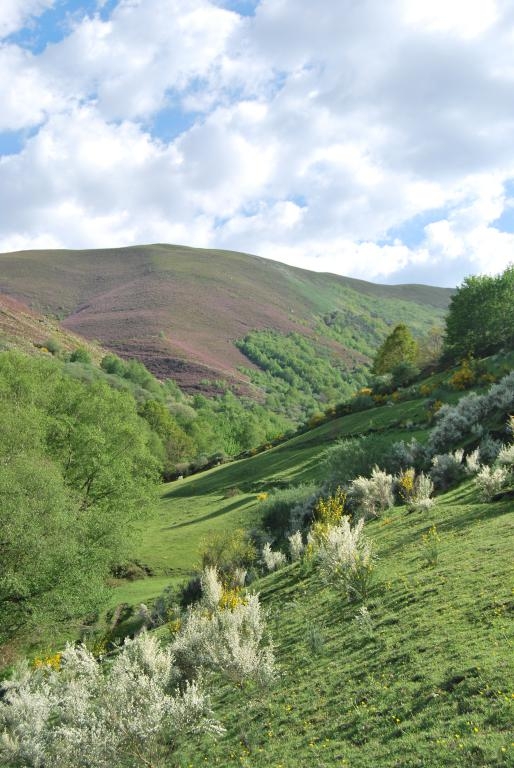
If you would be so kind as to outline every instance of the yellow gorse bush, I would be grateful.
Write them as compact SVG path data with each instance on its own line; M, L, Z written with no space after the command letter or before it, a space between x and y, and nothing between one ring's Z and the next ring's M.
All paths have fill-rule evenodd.
M234 611L238 606L247 604L248 600L242 592L240 588L228 588L224 587L219 603L220 609Z
M54 654L46 657L36 657L33 661L33 667L36 669L51 669L57 671L59 671L61 667L62 653L58 652Z
M449 378L450 387L458 391L466 390L474 384L476 380L476 376L475 372L472 368L469 358L462 361L460 368Z
M326 536L331 527L338 525L341 521L344 511L346 495L342 488L338 487L332 496L319 499L314 509L314 522L311 528L311 533L315 540L322 541Z
M415 492L415 470L412 468L408 468L400 473L398 480L398 490L401 497L406 503L410 502L414 496Z

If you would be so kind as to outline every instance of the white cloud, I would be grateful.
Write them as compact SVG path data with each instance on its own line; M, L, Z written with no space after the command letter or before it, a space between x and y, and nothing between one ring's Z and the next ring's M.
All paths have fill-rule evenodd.
M244 250L312 268L383 280L436 263L433 282L446 282L465 269L496 270L510 261L513 236L498 229L497 221L506 205L505 182L514 176L514 66L512 58L514 14L508 2L488 0L392 0L386 4L370 0L260 0L255 17L243 18L208 0L121 0L108 18L93 16L77 20L67 37L35 56L13 45L0 47L0 131L38 126L21 153L0 160L0 245L47 238L65 246L96 246L161 241ZM152 123L164 106L176 122L164 135ZM413 246L404 231L418 229ZM43 3L15 7L41 11ZM182 109L199 113L183 120Z
M55 0L3 0L0 4L0 39L5 37L21 29L31 18L39 15L49 8L54 5Z
M452 33L470 39L483 34L498 18L498 9L495 0L429 0L403 0L405 22L429 31Z

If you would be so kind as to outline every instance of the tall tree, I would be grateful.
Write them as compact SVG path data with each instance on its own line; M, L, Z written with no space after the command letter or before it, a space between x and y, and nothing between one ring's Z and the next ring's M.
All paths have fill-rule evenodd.
M486 356L504 348L511 348L514 344L514 267L510 266L502 274L495 276L473 276L466 278L452 298L447 318L444 345L444 359L454 361L471 355L478 356Z
M374 374L380 375L391 372L394 367L400 363L408 362L415 363L418 355L418 346L409 329L405 324L398 324L387 337L378 351L374 360L372 370Z

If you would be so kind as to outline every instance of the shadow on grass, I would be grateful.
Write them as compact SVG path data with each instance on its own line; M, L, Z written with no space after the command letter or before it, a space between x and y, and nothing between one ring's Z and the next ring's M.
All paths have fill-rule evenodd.
M247 504L248 500L245 498L242 499L227 505L217 510L202 516L198 516L191 519L191 520L166 526L163 530L176 530L198 524L207 520L216 518L224 515L229 512L233 511Z

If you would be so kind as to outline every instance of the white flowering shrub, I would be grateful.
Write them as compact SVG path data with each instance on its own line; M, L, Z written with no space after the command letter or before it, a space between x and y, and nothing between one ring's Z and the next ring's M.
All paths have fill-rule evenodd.
M217 609L223 594L223 588L217 568L214 566L208 566L203 569L200 581L202 593L202 602L209 610L213 610Z
M421 471L416 477L414 481L413 491L409 503L409 507L412 511L423 512L427 511L433 507L435 502L432 496L434 489L434 484L430 477Z
M464 478L464 467L462 461L464 453L462 449L458 449L452 453L444 454L438 454L432 458L432 466L430 470L430 476L436 488L441 490L445 490L459 483Z
M504 445L500 450L496 459L497 464L510 470L514 469L514 443L510 445Z
M503 467L492 468L488 466L484 466L476 476L474 482L480 493L481 498L485 501L490 501L496 494L500 492L509 477L509 471Z
M466 455L465 460L465 471L466 475L470 476L474 476L479 472L481 467L480 460L480 452L478 448L472 452Z
M171 647L176 663L184 679L194 679L204 668L219 671L231 680L238 683L251 679L262 685L270 684L276 676L275 664L272 643L266 641L266 626L258 595L245 595L236 590L224 591L216 569L205 568L201 582L208 587L208 594L204 594L199 605L189 608L173 641ZM219 593L218 604L214 605L212 596ZM214 584L216 580L220 589Z
M289 549L291 561L296 561L300 559L304 551L305 547L303 542L302 535L301 531L296 531L288 537Z
M360 513L366 517L375 517L385 510L391 508L394 504L394 477L376 467L372 471L371 477L367 478L360 476L356 478L351 482L348 494L348 498L352 505L354 505Z
M316 555L322 577L328 582L342 587L348 599L353 600L365 599L371 586L373 566L373 558L371 544L363 534L364 518L360 519L356 525L352 528L349 516L344 516L339 525L329 527L325 535L318 545Z
M268 572L271 572L277 570L287 563L286 557L281 551L272 551L270 544L266 542L262 551L262 560Z
M206 732L218 735L224 730L212 716L208 700L199 686L194 682L188 684L180 691L176 689L177 671L171 651L160 647L156 639L144 633L135 640L127 642L110 667L101 664L83 647L67 647L61 656L61 669L41 668L30 670L26 664L14 678L3 685L3 696L0 702L0 765L11 768L97 768L153 766L167 765L177 739L188 734Z

